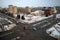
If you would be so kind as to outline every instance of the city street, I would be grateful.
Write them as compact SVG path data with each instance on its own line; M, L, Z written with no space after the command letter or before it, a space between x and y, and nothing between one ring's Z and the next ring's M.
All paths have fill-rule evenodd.
M0 40L60 40L60 0L0 0Z
M27 26L27 24L26 25L22 23L18 23L16 27L13 29L9 31L0 33L0 40L58 40L54 38L49 36L46 32L47 29L51 27L55 24L59 22L58 20L54 19L56 21L51 22L51 24L43 27L41 25L47 24L45 23L47 22L37 25L38 26L34 26L38 29L36 30L31 29L34 28L32 25L28 25L29 26L28 29L24 29L25 26ZM18 37L20 38L15 38ZM31 27L30 28L30 26L31 26Z

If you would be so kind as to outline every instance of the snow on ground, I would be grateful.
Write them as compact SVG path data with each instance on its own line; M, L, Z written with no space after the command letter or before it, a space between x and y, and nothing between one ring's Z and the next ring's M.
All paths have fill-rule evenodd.
M60 31L60 21L59 23L55 25L56 29Z
M52 17L53 15L47 17L43 16L39 16L27 15L26 17L25 15L25 20L21 20L21 22L28 23L32 23L38 21L39 21Z
M60 22L50 28L45 31L50 35L50 36L58 39L59 37L60 39L60 32L59 34L60 30ZM57 32L57 30L58 30L58 31ZM51 33L50 34L50 32L51 32Z
M60 14L58 14L57 13L56 18L60 18Z

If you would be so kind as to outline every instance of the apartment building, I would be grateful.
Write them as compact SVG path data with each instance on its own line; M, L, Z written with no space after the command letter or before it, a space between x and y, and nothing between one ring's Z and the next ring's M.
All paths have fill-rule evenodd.
M2 11L2 7L0 7L0 13Z
M13 6L13 14L14 14L18 13L17 8L16 6Z
M19 7L18 10L19 13L24 13L28 14L31 13L31 8L27 7L23 8L24 7Z
M9 13L12 14L13 14L13 5L9 5Z

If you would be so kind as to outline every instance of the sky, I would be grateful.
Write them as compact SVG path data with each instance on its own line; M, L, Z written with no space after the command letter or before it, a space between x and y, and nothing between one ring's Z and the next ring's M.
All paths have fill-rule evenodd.
M20 7L26 7L27 6L32 7L36 7L41 6L41 7L45 6L49 7L52 6L50 7L56 6L60 6L59 2L60 4L60 0L0 0L0 7L8 7L8 5L12 5Z

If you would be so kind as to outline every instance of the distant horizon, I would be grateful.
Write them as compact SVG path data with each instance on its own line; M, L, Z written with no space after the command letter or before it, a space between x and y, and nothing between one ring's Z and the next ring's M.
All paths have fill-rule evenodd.
M32 6L33 9L34 7L56 7L56 6L34 6L34 7ZM17 6L17 7L22 7L25 8L25 7L30 7L30 6ZM2 8L8 8L9 7L9 5L5 7L2 7ZM13 5L13 6L16 6L16 5ZM1 6L0 6L1 7Z
M0 0L0 7L4 8L8 8L8 5L11 5L19 7L27 7L25 6L32 7L49 7L60 6L60 0L12 0L14 1L10 0L7 0L3 1L5 0Z
M33 6L31 8L34 8L34 7L56 7L56 6L35 6L33 7ZM30 6L17 6L17 7L22 7L25 8L25 7L30 7ZM9 7L9 5L5 7L2 7L2 8L8 8ZM16 5L13 5L13 6L16 6ZM0 7L1 7L1 6Z

